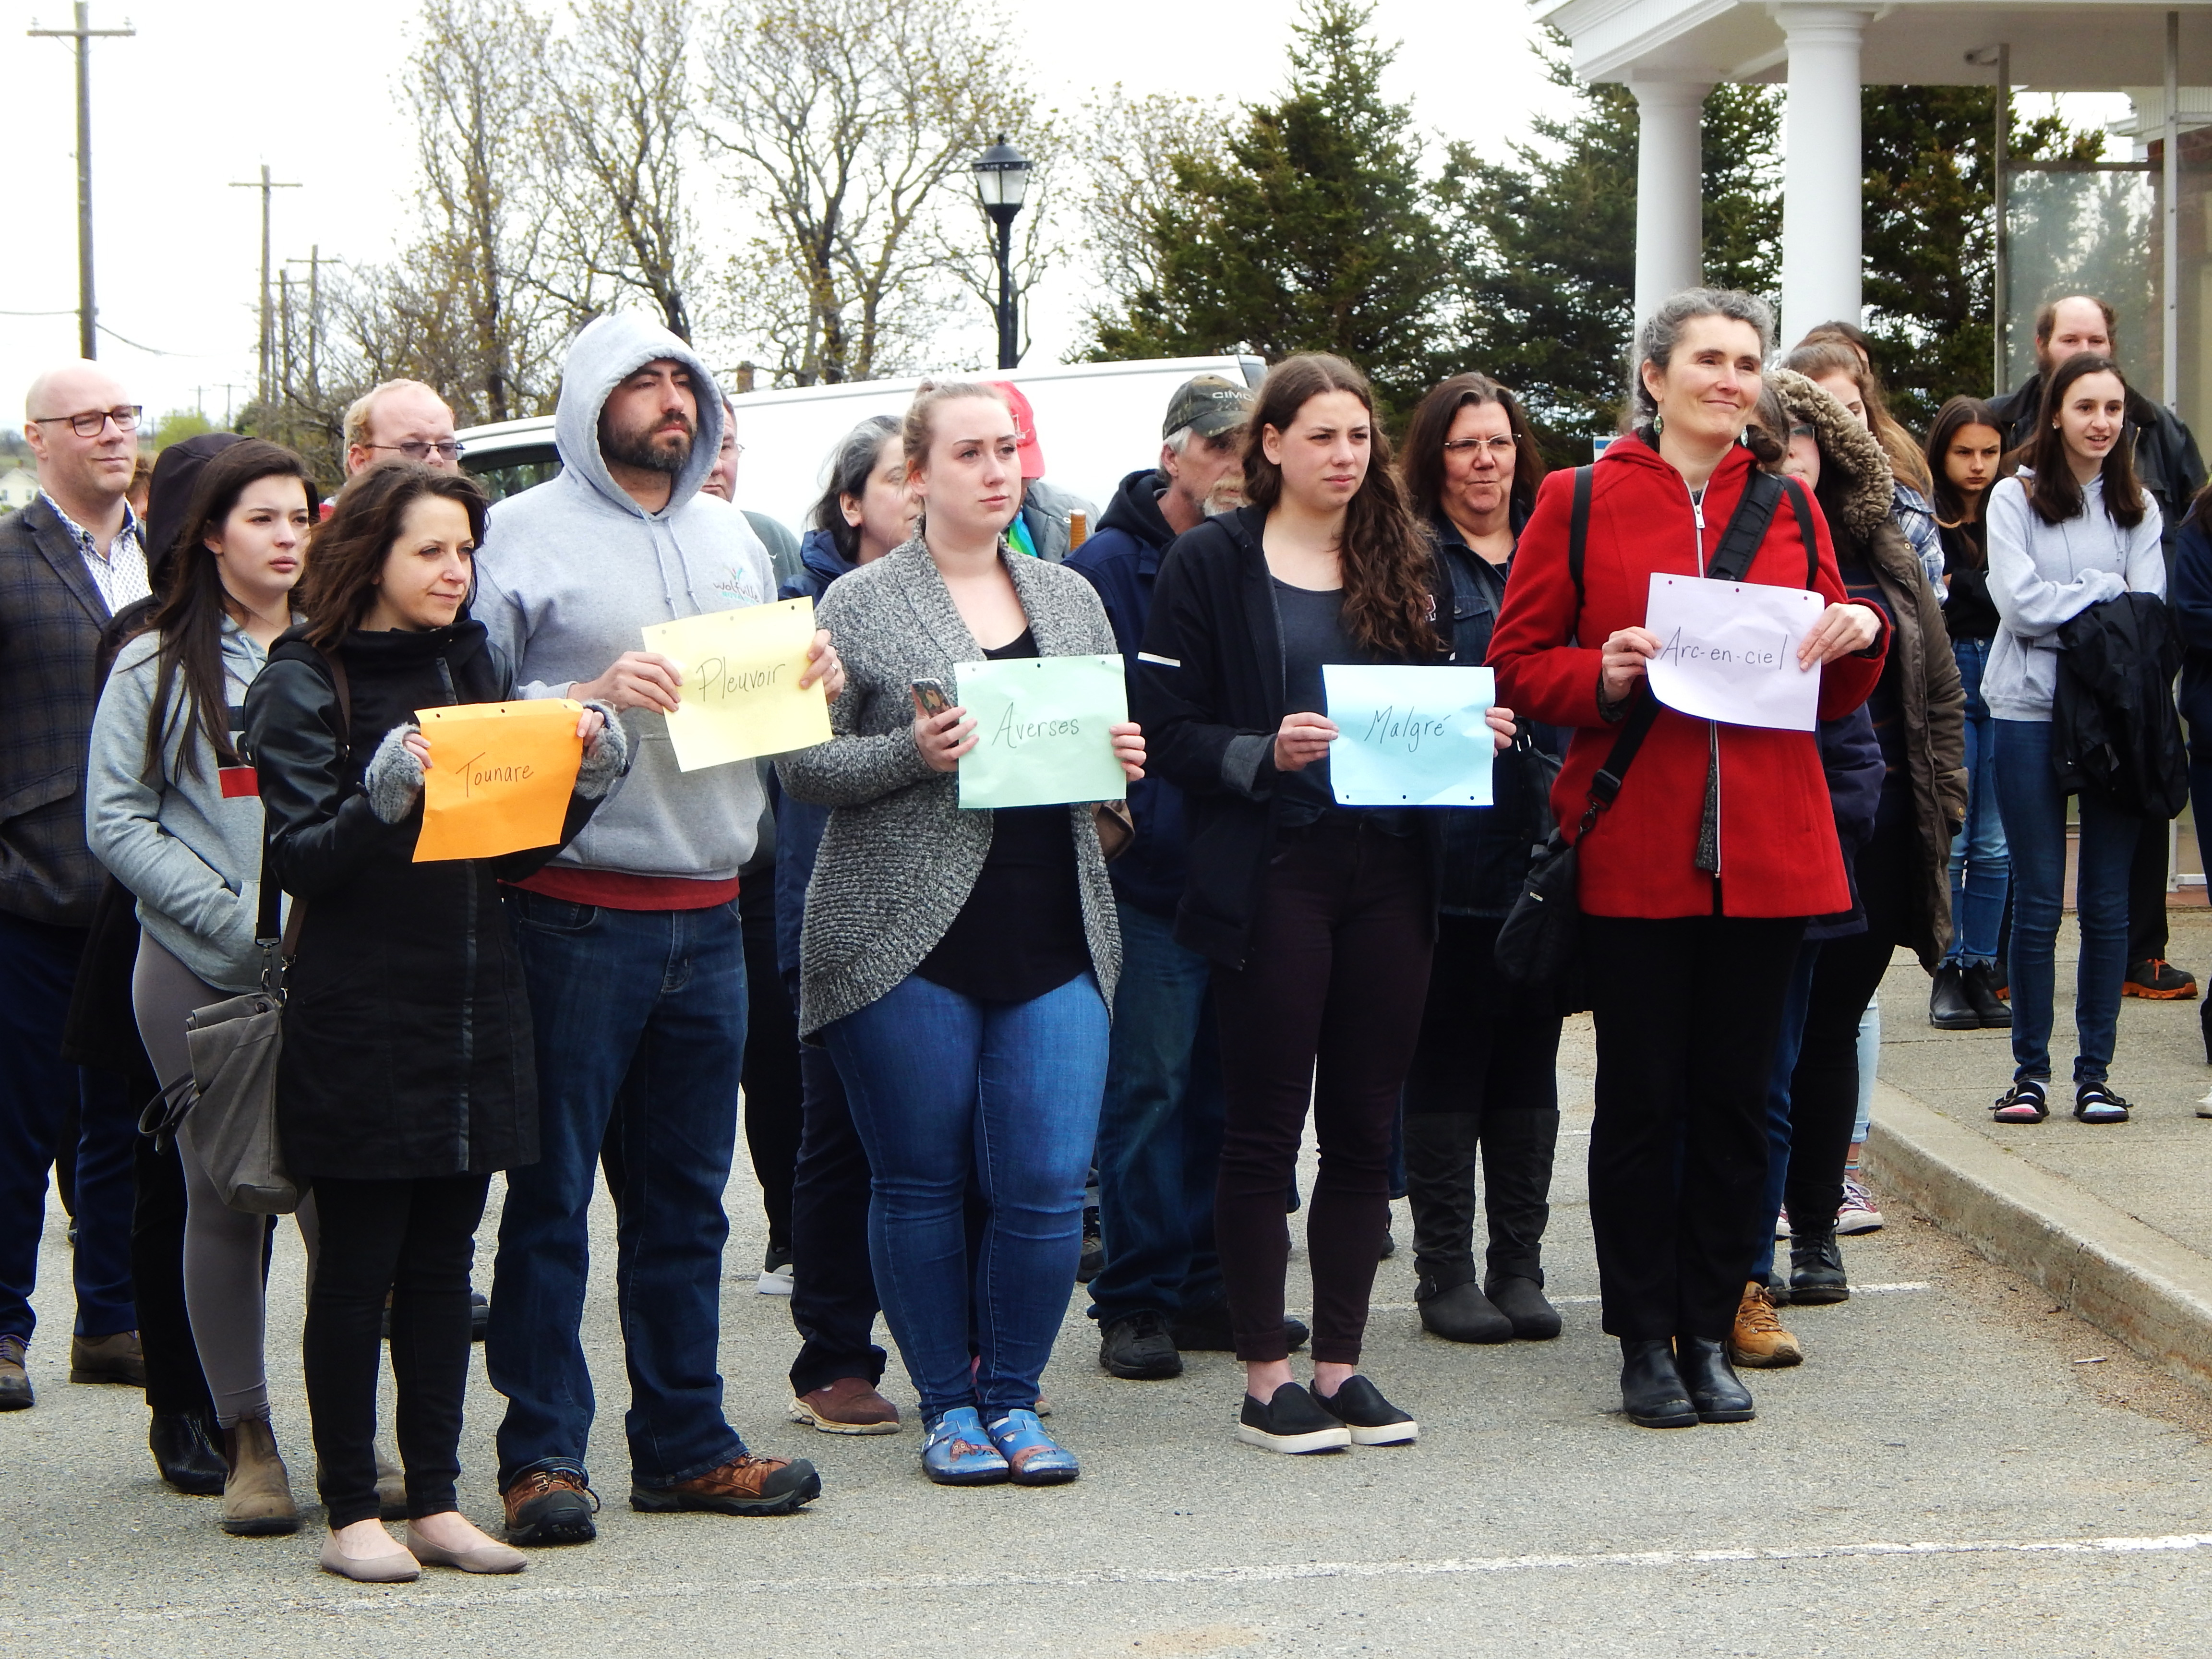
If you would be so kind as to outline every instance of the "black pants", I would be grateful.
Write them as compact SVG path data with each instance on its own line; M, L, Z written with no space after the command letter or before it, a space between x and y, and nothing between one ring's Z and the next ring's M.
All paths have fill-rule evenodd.
M772 867L746 878L740 890L739 905L748 991L748 1015L742 1069L744 1133L752 1165L762 1188L771 1255L791 1255L794 1174L802 1138L802 1086L796 1014L777 963L774 872Z
M1307 1243L1314 1285L1313 1358L1322 1363L1357 1363L1389 1211L1389 1166L1399 1101L1417 1040L1431 963L1432 899L1422 840L1382 833L1364 815L1346 812L1285 837L1265 872L1244 969L1215 971L1213 981L1223 1056L1224 1133L1217 1192L1216 1234L1239 1360L1285 1359L1284 1281L1290 1245L1284 1210L1310 1099L1320 1152L1319 1173L1307 1212Z
M1834 1220L1842 1200L1842 1186L1859 1098L1858 1030L1863 1015L1916 915L1914 896L1924 887L1927 854L1910 818L1881 826L1857 856L1853 872L1869 926L1864 933L1824 941L1814 972L1803 1036L1790 1084L1790 1148L1784 1199L1794 1228L1808 1237Z
M181 1161L173 1139L160 1148L153 1137L140 1135L134 1149L134 1205L131 1232L131 1284L146 1372L146 1404L155 1415L200 1415L215 1434L216 1411L198 1357L184 1297L182 1262L186 1212L186 1193ZM133 1098L150 1098L157 1085L149 1078L131 1079Z
M1423 1023L1406 1087L1403 1131L1407 1187L1413 1212L1416 1265L1428 1294L1474 1280L1475 1164L1481 1157L1488 1228L1487 1272L1543 1281L1540 1249L1549 1214L1548 1194L1559 1121L1556 1068L1562 1021L1550 1009L1505 981L1496 968L1494 951L1500 918L1447 915L1441 919Z
M804 1344L789 1372L794 1395L810 1393L844 1376L860 1376L879 1383L885 1366L886 1352L871 1339L878 1307L867 1231L872 1177L867 1155L852 1121L842 1083L826 1048L808 1045L799 1051L804 1088L804 1121L791 1200L791 1246L794 1262L791 1314Z
M333 1530L378 1515L374 1449L380 1324L387 1291L392 1296L391 1357L397 1388L396 1434L406 1475L408 1513L415 1518L455 1510L459 1436L470 1352L470 1267L489 1182L487 1175L463 1175L407 1181L352 1181L318 1176L313 1182L320 1227L320 1249L309 1297L303 1347L304 1370L323 1500Z
M2148 817L2142 821L2130 872L2128 963L2166 957L2169 939L2166 910L2169 858L2169 821Z
M1600 1272L1604 1331L1620 1339L1727 1338L1753 1255L1768 1164L1767 1091L1785 994L1805 921L1713 916L1654 920L1589 916L1583 921L1597 1045L1595 1108L1589 1161L1589 1207Z

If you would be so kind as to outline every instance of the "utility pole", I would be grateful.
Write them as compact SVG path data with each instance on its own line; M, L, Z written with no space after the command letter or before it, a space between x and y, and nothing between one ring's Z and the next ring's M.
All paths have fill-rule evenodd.
M258 181L233 181L229 187L255 189L262 192L261 216L262 219L259 325L258 400L266 407L270 397L273 349L271 275L271 226L270 206L273 190L280 188L299 188L301 185L272 181L270 166L263 163Z
M135 36L133 27L95 29L90 26L88 0L76 0L73 28L46 29L34 26L26 32L32 38L72 39L76 46L76 141L81 356L88 361L96 357L97 342L92 204L89 42L93 38Z
M320 325L319 295L319 244L311 246L311 255L305 260L287 258L285 264L305 264L308 266L308 317L307 325L307 373L309 400L319 406L319 349Z

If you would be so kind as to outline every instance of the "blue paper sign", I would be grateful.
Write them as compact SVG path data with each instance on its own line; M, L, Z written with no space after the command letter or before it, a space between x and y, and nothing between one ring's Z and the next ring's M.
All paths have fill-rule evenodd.
M1340 730L1328 753L1334 797L1341 805L1485 807L1492 804L1492 764L1495 741L1485 717L1496 701L1493 671L1485 667L1323 665L1328 716Z

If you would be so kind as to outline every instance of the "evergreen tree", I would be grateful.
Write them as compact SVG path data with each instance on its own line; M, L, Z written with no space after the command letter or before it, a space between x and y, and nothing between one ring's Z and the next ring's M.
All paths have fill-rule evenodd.
M1421 149L1407 106L1385 101L1379 82L1395 52L1371 37L1372 5L1358 0L1304 0L1293 31L1289 89L1279 103L1250 108L1221 156L1176 155L1170 189L1150 211L1147 234L1157 251L1162 289L1128 295L1095 319L1094 359L1198 355L1248 348L1272 360L1302 349L1338 352L1367 371L1387 408L1407 408L1427 387L1446 265L1420 175Z

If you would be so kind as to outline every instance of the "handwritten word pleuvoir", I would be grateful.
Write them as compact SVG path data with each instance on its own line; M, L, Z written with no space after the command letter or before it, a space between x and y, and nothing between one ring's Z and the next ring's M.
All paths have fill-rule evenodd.
M423 819L413 857L418 862L489 857L557 843L578 773L583 746L576 733L582 705L563 698L422 708L416 714L431 749L431 763L425 775Z
M644 628L645 647L678 662L683 676L678 709L665 719L680 770L688 771L811 746L831 738L825 693L820 684L802 690L798 686L816 628L811 598L697 616Z
M963 808L999 808L1121 799L1126 795L1126 778L1112 751L1109 726L1128 720L1122 658L1086 655L989 660L956 665L957 700L975 722L976 745L959 761L959 800Z
M1798 667L1796 650L1826 608L1823 596L1807 589L1654 574L1650 586L1645 626L1661 639L1663 649L1646 665L1650 690L1662 704L1680 713L1731 724L1811 732L1816 725L1820 674Z
M1328 770L1334 797L1342 805L1482 806L1492 804L1492 761L1495 745L1485 716L1496 702L1494 677L1491 669L1473 667L1325 665L1322 671L1328 715L1340 732L1328 750Z

